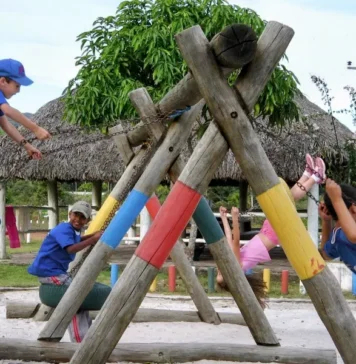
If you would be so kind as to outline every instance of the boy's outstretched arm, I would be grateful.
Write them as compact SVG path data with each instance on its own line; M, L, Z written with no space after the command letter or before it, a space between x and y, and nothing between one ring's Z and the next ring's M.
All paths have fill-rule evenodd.
M91 245L95 245L100 238L102 234L102 232L100 231L93 234L90 234L90 236L87 236L87 238L83 240L83 239L78 243L71 245L66 248L67 252L71 254L76 253Z
M11 124L7 119L5 116L0 116L0 126L9 137L16 142L16 143L21 144L21 142L25 140L24 138L16 128L16 127ZM23 145L29 156L33 158L34 159L40 159L42 156L41 152L30 144L30 143L27 142Z
M5 104L0 105L0 109L4 114L22 125L26 128L34 133L37 139L43 140L51 137L50 133L46 130L39 126L24 115L19 111L8 104L4 103Z

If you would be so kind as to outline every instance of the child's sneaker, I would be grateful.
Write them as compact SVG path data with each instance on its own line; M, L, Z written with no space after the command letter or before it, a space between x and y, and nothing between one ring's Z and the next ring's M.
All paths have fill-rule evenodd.
M311 156L311 155L307 153L306 156L306 165L305 170L303 174L304 175L308 177L310 177L314 174L315 170L315 167L314 160Z
M315 160L316 171L314 173L319 179L319 181L316 181L320 184L325 183L326 179L326 167L324 162L322 158L318 157Z

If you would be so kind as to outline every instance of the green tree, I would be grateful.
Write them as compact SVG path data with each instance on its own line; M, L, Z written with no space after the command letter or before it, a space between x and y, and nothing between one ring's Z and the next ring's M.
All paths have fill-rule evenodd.
M253 10L229 4L224 0L132 0L121 2L115 16L101 17L94 22L94 28L79 35L77 40L81 42L82 53L75 63L81 67L76 77L70 81L68 86L64 91L66 107L65 115L68 121L87 126L106 127L118 119L132 118L135 112L128 98L128 92L140 87L146 87L156 103L187 73L187 67L183 61L173 36L183 30L194 25L199 24L209 39L228 25L235 23L243 23L251 26L257 35L261 34L266 24ZM298 92L296 76L282 65L278 65L273 73L270 81L255 107L255 116L269 116L270 123L279 125L299 118L299 112L293 98Z

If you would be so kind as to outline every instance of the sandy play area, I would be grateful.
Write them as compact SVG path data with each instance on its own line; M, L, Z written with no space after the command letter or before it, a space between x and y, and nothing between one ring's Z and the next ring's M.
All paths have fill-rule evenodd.
M215 326L202 323L136 323L129 326L121 340L126 343L133 342L149 343L154 342L174 342L178 343L193 342L214 342L248 344L255 344L247 327L225 324ZM312 305L304 302L292 303L271 301L266 312L267 316L282 345L318 349L326 349L335 348L333 343ZM35 340L44 324L43 322L34 322L30 319L5 320L5 304L11 300L38 301L38 291L16 291L14 292L0 292L0 337ZM190 299L183 297L177 298L149 295L143 302L142 307L151 308L173 309L186 310L195 308ZM214 299L213 303L218 311L229 312L238 312L232 299ZM17 364L22 362L18 360L0 360L0 364ZM204 364L213 363L213 361L202 361L194 363ZM352 304L351 308L356 312L356 304ZM67 334L62 341L69 341ZM338 364L343 362L338 356Z

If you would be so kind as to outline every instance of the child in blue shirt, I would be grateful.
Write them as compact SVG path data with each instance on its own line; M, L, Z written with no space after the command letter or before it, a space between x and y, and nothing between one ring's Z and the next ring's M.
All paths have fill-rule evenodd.
M331 179L327 179L326 184L326 191L323 204L322 202L319 207L319 213L322 220L322 231L321 248L324 258L328 260L338 258L353 272L356 273L356 189L350 185L346 184L339 185ZM336 222L334 228L332 225L332 219Z
M38 277L41 284L68 285L73 281L68 272L69 264L74 260L76 252L80 251L91 245L95 245L102 235L102 232L98 232L85 236L81 236L81 231L85 225L89 222L91 215L91 208L90 204L84 201L79 201L74 204L71 209L69 215L69 222L63 222L52 229L44 240L36 257L28 269L29 273ZM88 311L79 311L73 318L69 328L70 337L72 342L80 342L91 325L91 321Z
M26 76L23 65L18 61L11 59L2 59L0 62L0 126L8 136L16 142L24 147L30 157L34 159L39 159L42 157L41 152L30 144L8 120L7 117L12 119L34 133L39 140L50 138L49 132L36 124L16 109L10 106L7 101L9 99L20 91L21 86L29 86L34 82Z

